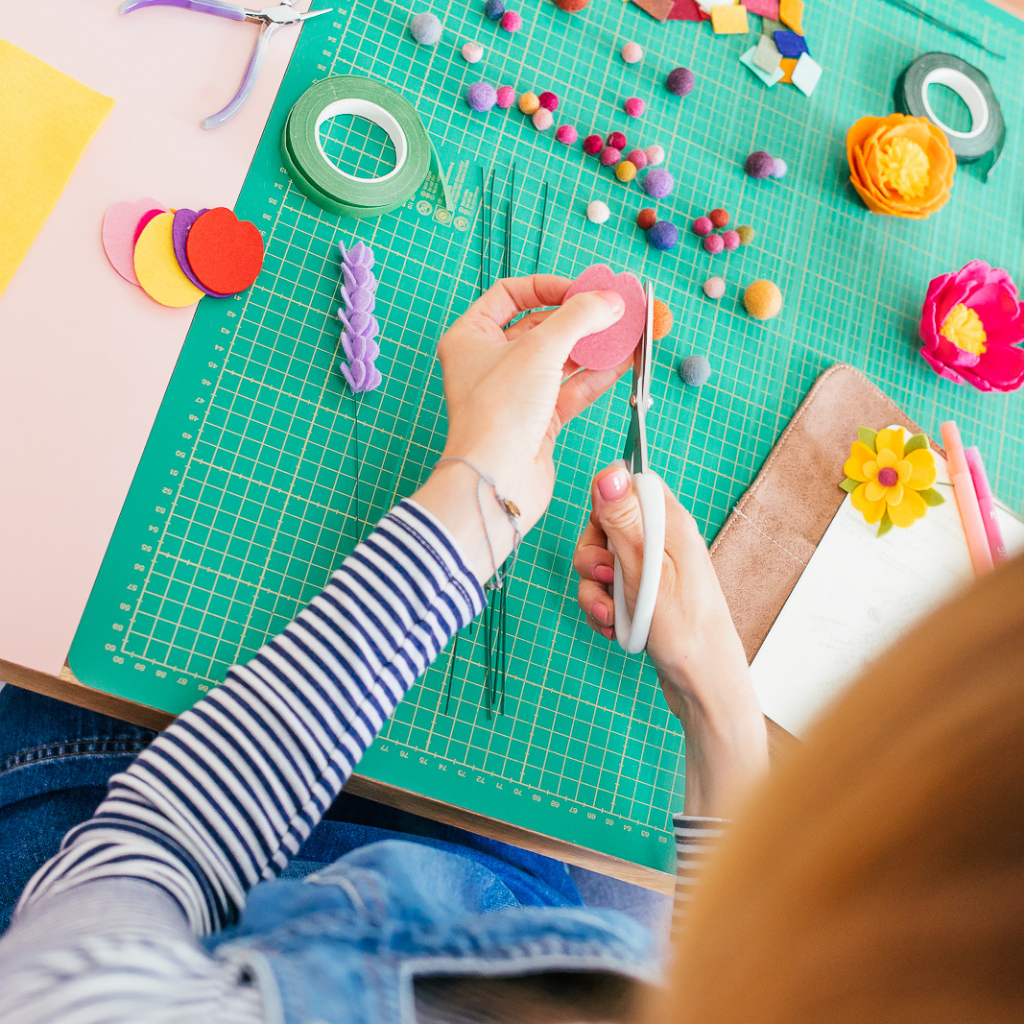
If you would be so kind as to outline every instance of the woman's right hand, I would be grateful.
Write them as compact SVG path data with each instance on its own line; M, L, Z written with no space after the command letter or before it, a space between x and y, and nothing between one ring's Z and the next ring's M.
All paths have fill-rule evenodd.
M716 814L767 765L767 733L751 683L746 657L704 542L695 522L666 486L665 491L666 518L665 551L661 581L646 652L656 668L669 708L682 722L687 738L687 814ZM642 568L643 548L642 517L629 472L620 463L599 473L592 486L592 513L575 551L574 565L580 576L578 600L591 628L614 643L613 561L609 541L620 558L628 608L632 613Z

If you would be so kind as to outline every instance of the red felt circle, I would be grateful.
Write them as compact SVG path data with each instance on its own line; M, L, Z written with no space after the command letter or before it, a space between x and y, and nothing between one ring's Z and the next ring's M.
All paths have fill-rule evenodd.
M202 284L211 291L224 295L237 293L251 286L261 271L264 253L262 236L252 222L238 220L233 212L226 208L214 208L199 216L189 231L186 242L186 255L192 271Z

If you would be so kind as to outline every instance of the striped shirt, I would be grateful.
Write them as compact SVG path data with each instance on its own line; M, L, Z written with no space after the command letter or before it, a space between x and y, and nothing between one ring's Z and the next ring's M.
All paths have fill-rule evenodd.
M237 921L249 890L260 881L277 877L313 830L407 690L428 667L452 636L483 609L484 594L447 530L416 503L404 501L348 557L327 586L286 629L159 736L125 772L114 776L95 816L69 831L58 853L28 883L0 946L0 1019L6 1024L96 1024L215 1021L219 1024L263 1024L268 1018L262 995L245 966L203 949L200 938ZM677 844L695 879L698 851L684 819L676 819Z

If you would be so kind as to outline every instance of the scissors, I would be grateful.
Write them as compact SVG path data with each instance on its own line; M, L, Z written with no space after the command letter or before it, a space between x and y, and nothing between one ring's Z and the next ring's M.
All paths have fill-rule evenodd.
M623 651L633 654L642 652L646 646L660 584L664 551L666 514L664 492L661 478L649 470L646 428L646 415L651 406L650 388L653 342L654 293L652 283L645 285L646 319L643 334L634 354L629 425L622 459L632 475L632 483L639 502L643 522L644 546L641 578L632 618L627 609L620 561L614 550L614 593L616 638Z
M314 12L296 13L291 9L296 0L284 0L276 6L255 10L250 10L228 0L124 0L119 9L119 13L124 15L141 8L160 6L168 6L184 8L231 20L258 23L261 27L257 41L249 60L241 85L232 100L220 111L204 119L201 123L202 128L211 129L223 124L235 115L246 102L253 89L266 54L270 38L279 27L306 20L334 10L328 9Z

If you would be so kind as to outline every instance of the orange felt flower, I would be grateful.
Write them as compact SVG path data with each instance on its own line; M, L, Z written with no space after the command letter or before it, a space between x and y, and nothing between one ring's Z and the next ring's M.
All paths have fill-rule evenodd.
M846 144L852 184L867 206L874 213L917 219L927 218L948 202L956 168L956 158L943 131L925 118L894 113L886 117L863 117L848 130Z

